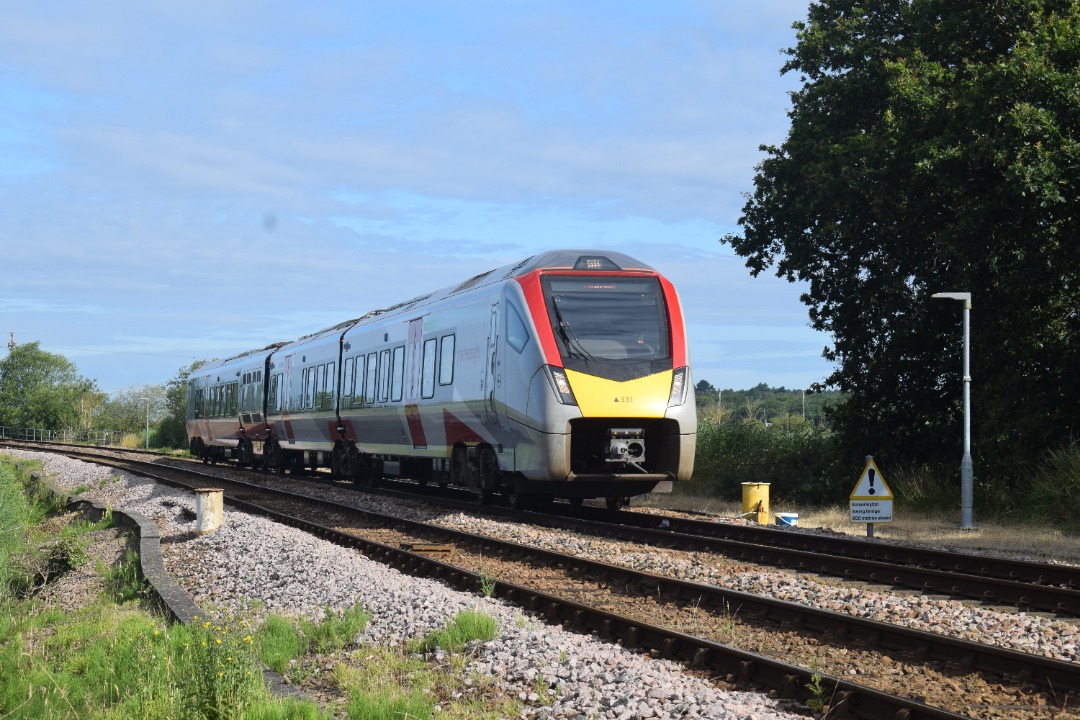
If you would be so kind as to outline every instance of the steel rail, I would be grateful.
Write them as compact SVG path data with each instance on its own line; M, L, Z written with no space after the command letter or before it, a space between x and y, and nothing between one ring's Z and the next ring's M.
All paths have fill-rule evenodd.
M838 556L890 562L970 575L992 577L1037 585L1049 585L1080 590L1080 566L1052 564L918 547L853 538L816 535L795 530L703 521L679 517L621 511L613 519L609 513L606 521L643 528L656 527L661 520L672 533L734 540L777 547L824 552ZM580 513L565 513L570 517L580 515L585 519L600 519L602 515L583 507Z
M500 581L495 585L495 596L538 614L548 622L582 634L588 634L663 658L674 660L748 686L774 691L777 696L802 702L813 699L814 693L809 689L815 674L821 684L832 689L830 717L869 720L892 718L899 720L963 720L965 716L910 699L890 694L759 655L621 616L524 586ZM300 529L339 545L359 550L369 557L411 575L438 579L455 588L474 593L481 590L484 580L481 575L418 553L369 540L271 509L250 501L227 496L227 504ZM335 509L374 516L378 514L289 492L264 488L237 481L212 477L214 483L246 486L251 490L331 506ZM141 474L174 487L191 488L185 484L139 470ZM207 478L204 474L178 468L168 469ZM487 538L476 536L478 542L497 544ZM122 463L140 463L136 461L118 461Z
M137 460L119 460L76 453L106 464L145 466L158 470L165 469L198 478L198 482L228 484L253 492L362 516L373 524L403 528L416 535L438 541L447 541L477 547L483 552L515 558L532 558L590 577L598 577L612 584L648 587L647 595L654 596L659 586L663 600L670 603L684 602L725 610L735 608L754 621L776 623L803 633L813 633L842 645L860 643L874 650L890 650L908 653L916 663L934 661L950 664L962 672L985 672L1011 682L1029 682L1055 691L1080 692L1080 665L1004 648L907 628L711 585L676 579L516 543L400 518L301 494L213 476L190 469L156 465ZM339 532L226 493L227 503L247 508L323 536ZM168 485L191 488L187 485L139 468L138 472ZM478 580L467 589L479 588L479 575L442 563L456 572L467 573ZM384 545L342 534L381 549ZM391 547L409 557L425 557ZM627 618L623 622L640 625Z
M915 589L921 592L968 598L985 602L1080 617L1080 568L888 544L809 533L630 512L611 513L586 507L576 508L561 504L548 504L542 512L526 512L487 506L483 512L509 517L526 518L529 523L562 528L561 517L591 524L587 532L668 548L678 548L721 553L736 559L861 581ZM475 503L438 497L437 502L460 509L477 511ZM417 494L400 490L375 490L378 494L413 498Z

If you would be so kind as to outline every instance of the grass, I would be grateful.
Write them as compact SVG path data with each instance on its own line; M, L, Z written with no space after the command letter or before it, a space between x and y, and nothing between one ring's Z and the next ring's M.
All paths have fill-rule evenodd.
M486 642L494 638L497 625L494 618L474 610L466 610L454 616L444 629L429 634L419 645L420 651L431 651L437 648L453 653L460 653L470 641Z
M354 720L399 720L409 718L485 719L519 716L521 703L501 693L494 679L469 672L468 643L494 637L496 620L472 610L453 617L445 628L407 646L390 648L357 644L369 617L360 606L339 612L326 609L321 620L292 620L270 615L256 629L244 618L203 618L189 626L168 624L150 600L133 551L111 568L98 561L94 572L107 580L101 596L77 609L66 610L41 603L37 589L67 571L59 567L28 584L25 573L12 572L18 558L64 558L67 569L88 562L89 533L110 525L111 517L96 525L72 520L70 516L49 516L57 508L27 493L12 464L0 462L0 612L0 718L118 720L134 717L188 720L270 720L292 718L327 720L333 715ZM342 701L332 712L311 702L272 698L263 685L261 669L264 663L290 676L299 684L312 679L321 696L338 694ZM23 481L29 470L19 469Z

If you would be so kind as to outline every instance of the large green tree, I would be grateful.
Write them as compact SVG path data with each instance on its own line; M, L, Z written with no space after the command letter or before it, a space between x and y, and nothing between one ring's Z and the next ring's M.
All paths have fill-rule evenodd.
M837 369L825 382L850 396L834 420L850 451L918 461L958 457L961 427L961 304L929 298L936 291L972 292L972 378L976 466L1017 477L1024 464L1080 429L1080 0L826 0L812 3L781 72L799 74L802 85L792 96L789 133L782 146L766 146L740 221L742 232L725 238L755 275L772 267L779 276L810 283L804 298L813 327L831 333L835 344L824 352Z
M87 403L100 402L94 381L81 377L73 363L63 356L42 350L37 342L15 346L0 363L0 425L9 427L44 429L53 431L72 430L79 428L84 417Z

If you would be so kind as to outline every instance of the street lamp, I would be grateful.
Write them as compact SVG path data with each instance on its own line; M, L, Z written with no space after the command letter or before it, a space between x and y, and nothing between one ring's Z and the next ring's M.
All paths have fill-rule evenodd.
M964 419L964 451L961 466L962 521L961 528L967 530L973 530L973 465L971 457L970 388L970 312L972 305L970 292L942 292L933 294L931 298L963 301L963 397Z

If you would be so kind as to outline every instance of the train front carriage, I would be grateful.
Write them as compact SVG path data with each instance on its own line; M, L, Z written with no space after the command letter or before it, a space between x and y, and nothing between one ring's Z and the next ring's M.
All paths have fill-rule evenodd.
M696 415L681 308L672 285L655 271L622 254L581 251L562 251L538 257L533 267L515 279L520 291L508 294L520 296L538 345L541 365L521 387L528 387L524 412L518 420L526 435L518 445L515 488L521 492L577 498L606 497L610 504L621 504L627 497L665 486L671 481L688 479L692 471L696 433ZM508 317L507 338L512 338L513 317Z

